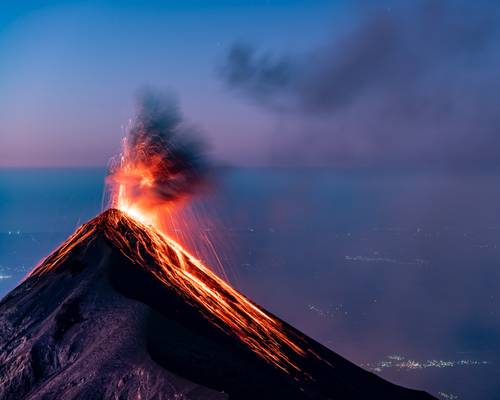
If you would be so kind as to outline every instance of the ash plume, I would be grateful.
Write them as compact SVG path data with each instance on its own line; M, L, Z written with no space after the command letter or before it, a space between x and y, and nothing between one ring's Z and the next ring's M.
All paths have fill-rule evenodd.
M277 55L262 53L247 45L235 44L229 51L221 69L221 75L225 84L235 92L265 108L279 113L280 131L288 131L289 137L282 139L284 153L296 157L358 165L371 164L419 164L498 165L500 148L500 113L500 79L497 72L500 67L500 15L495 2L471 2L444 0L402 2L378 2L375 6L366 2L349 16L349 29L337 30L322 44L303 55Z
M138 95L137 112L124 140L123 150L119 158L112 160L107 180L115 192L117 186L122 185L127 192L127 197L132 200L136 198L142 202L146 200L152 206L174 201L192 194L199 189L206 182L209 168L205 150L207 146L201 140L198 132L184 122L175 97L170 93L148 89L143 91Z

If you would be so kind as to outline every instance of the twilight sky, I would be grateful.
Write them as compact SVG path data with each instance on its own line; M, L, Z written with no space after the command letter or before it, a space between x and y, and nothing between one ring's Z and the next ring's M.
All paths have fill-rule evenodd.
M285 1L37 1L5 2L0 3L0 166L57 166L104 165L118 149L123 127L133 115L136 92L145 86L176 91L185 118L202 131L216 160L242 165L386 165L496 165L499 152L500 100L500 41L498 8L487 2L475 2L473 6L459 1L411 1L402 6L395 2L362 2L293 0Z

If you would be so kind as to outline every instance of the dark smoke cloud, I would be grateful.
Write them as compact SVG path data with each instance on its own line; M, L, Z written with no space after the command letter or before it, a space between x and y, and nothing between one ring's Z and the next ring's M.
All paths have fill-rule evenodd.
M230 50L222 68L222 77L229 87L264 107L278 112L285 122L280 131L288 130L296 140L294 148L285 148L286 152L296 155L297 146L303 156L335 163L452 163L461 165L480 164L500 164L500 74L500 11L495 2L480 2L440 1L399 2L392 6L366 7L353 18L352 29L336 35L325 44L303 56L275 56L260 53L250 46L236 44Z
M256 100L257 102L271 106L277 105L277 98L290 90L296 78L293 72L293 60L284 58L276 59L267 54L258 56L254 48L248 45L242 44L236 44L230 50L227 57L226 63L222 71L225 82L231 87L239 89Z
M209 164L207 160L205 143L201 141L198 132L184 122L175 97L170 93L156 91L149 89L145 89L138 95L137 114L127 134L125 147L122 155L124 161L115 160L110 169L108 181L126 184L128 195L139 199L146 198L150 202L159 204L177 199L194 193L206 182L209 169ZM137 175L134 168L139 169L144 167L149 172L143 176ZM133 167L131 169L122 168L126 164ZM144 176L148 176L147 184L142 180Z
M160 174L156 178L155 184L158 195L165 199L171 198L197 190L206 177L208 163L205 154L205 146L196 131L184 124L175 98L167 93L156 92L151 90L146 90L139 96L138 109L138 114L129 135L132 146L141 151L135 157L144 158L146 162L157 156L160 160L159 170Z

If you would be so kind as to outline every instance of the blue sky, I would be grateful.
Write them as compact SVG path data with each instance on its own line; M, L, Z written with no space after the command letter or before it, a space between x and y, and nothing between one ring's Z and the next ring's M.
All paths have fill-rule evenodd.
M128 1L27 1L0 5L0 117L2 121L0 141L0 165L8 166L63 165L105 165L109 157L117 151L123 127L133 115L133 102L136 91L144 86L173 89L177 94L187 120L199 127L211 145L213 155L218 160L244 164L266 164L272 145L270 138L276 129L277 117L239 98L222 84L217 71L229 48L235 42L247 42L269 51L302 52L319 42L329 32L342 7L334 2L286 1L186 1L178 2Z
M184 1L28 1L0 2L0 166L103 166L118 151L124 127L134 115L134 100L138 91L146 86L175 91L187 122L202 131L215 160L237 165L309 165L473 168L500 165L499 113L500 101L500 10L492 1L471 3L464 0L358 1Z

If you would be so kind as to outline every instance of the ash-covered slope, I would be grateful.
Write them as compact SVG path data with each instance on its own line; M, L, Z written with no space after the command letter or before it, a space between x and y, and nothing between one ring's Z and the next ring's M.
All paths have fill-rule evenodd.
M0 302L0 399L349 399L433 399L430 395L396 386L352 364L254 304L206 270L175 244L117 210L108 210L82 227L48 258L22 283Z

